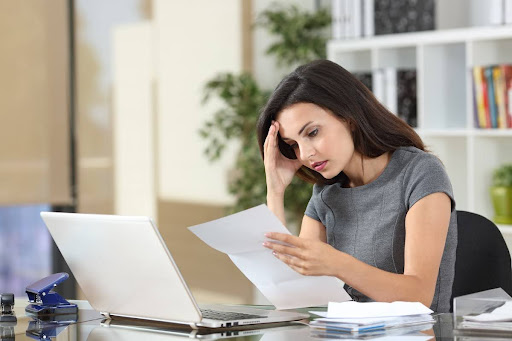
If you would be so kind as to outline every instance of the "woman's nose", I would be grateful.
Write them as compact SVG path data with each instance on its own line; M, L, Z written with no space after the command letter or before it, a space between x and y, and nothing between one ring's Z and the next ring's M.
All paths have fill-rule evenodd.
M300 146L299 150L300 152L300 159L306 161L308 161L314 154L314 148L310 147L312 146L305 145L304 146Z

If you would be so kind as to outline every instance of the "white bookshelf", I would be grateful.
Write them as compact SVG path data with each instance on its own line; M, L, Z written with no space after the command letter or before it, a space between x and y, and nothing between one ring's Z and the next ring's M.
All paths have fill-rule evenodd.
M489 191L493 169L506 162L512 162L512 129L477 129L474 122L471 68L476 65L512 64L512 26L498 26L494 27L469 28L418 32L370 37L350 40L330 41L327 47L327 57L352 72L369 72L384 67L415 68L417 72L417 104L418 126L416 130L423 139L428 148L442 160L451 179L457 204L457 209L471 211L492 219L493 211ZM512 225L500 225L499 227L508 243L512 247Z

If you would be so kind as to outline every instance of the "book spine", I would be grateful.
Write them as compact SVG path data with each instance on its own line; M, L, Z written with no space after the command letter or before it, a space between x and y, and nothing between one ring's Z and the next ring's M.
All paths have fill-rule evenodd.
M359 39L362 35L362 0L351 0L352 2L352 7L353 29L354 37Z
M366 37L370 37L374 35L374 0L363 0L363 24L364 30L363 30L365 38Z
M397 72L397 115L412 127L417 127L417 105L416 82L416 78L417 74L415 69L399 69Z
M337 40L345 38L344 33L344 0L332 0L332 33L333 39Z
M475 66L473 69L473 80L475 92L476 102L476 106L475 111L477 112L478 120L478 126L481 128L486 128L487 126L486 111L485 107L484 94L483 73L483 69L479 66Z
M506 24L512 24L512 0L504 0L504 20Z
M503 129L507 127L507 121L505 103L505 88L504 79L501 66L496 66L492 68L495 93L495 100L497 111L497 128Z
M470 18L470 26L480 26L499 25L503 23L503 0L469 0L468 2Z
M477 87L475 79L473 74L473 70L471 70L470 73L470 77L472 80L472 94L473 114L473 127L476 128L482 128L480 123L479 112L477 96L478 96L477 91Z
M385 102L388 109L390 111L397 116L398 103L397 102L398 97L397 88L397 69L390 67L386 68L384 72L385 84Z
M373 70L372 75L372 87L374 95L376 98L381 104L385 105L384 90L384 73L382 69L376 69L378 70Z
M491 122L490 111L488 93L488 85L487 80L485 76L485 69L486 68L482 67L482 89L484 105L485 113L485 128L491 128L492 126Z
M353 38L355 37L354 24L353 12L354 2L356 0L345 0L345 23L344 28L345 26L345 37L348 38Z
M504 65L502 66L503 70L505 87L506 96L505 94L505 104L507 116L507 126L508 128L512 128L512 65Z
M486 78L488 90L488 103L490 115L491 123L491 128L496 128L498 127L497 120L497 109L495 99L495 93L493 75L492 70L492 66L485 68L484 73Z

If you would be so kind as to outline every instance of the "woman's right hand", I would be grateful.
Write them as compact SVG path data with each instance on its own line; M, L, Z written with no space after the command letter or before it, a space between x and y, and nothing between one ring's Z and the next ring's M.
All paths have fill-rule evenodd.
M277 135L279 130L279 124L277 121L273 121L271 125L267 136L264 143L264 163L266 176L267 190L267 195L272 194L283 195L286 188L291 182L297 170L302 166L298 159L289 159L280 152L278 145L278 139Z

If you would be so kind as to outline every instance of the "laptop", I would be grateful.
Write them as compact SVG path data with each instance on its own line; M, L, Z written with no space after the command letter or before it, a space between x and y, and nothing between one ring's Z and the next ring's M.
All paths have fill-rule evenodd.
M278 311L239 306L215 305L206 305L199 307L171 255L154 222L149 217L47 212L41 212L41 216L56 244L92 307L107 317L123 317L182 324L195 328L225 328L256 324L292 321L308 318L309 315L290 311Z

